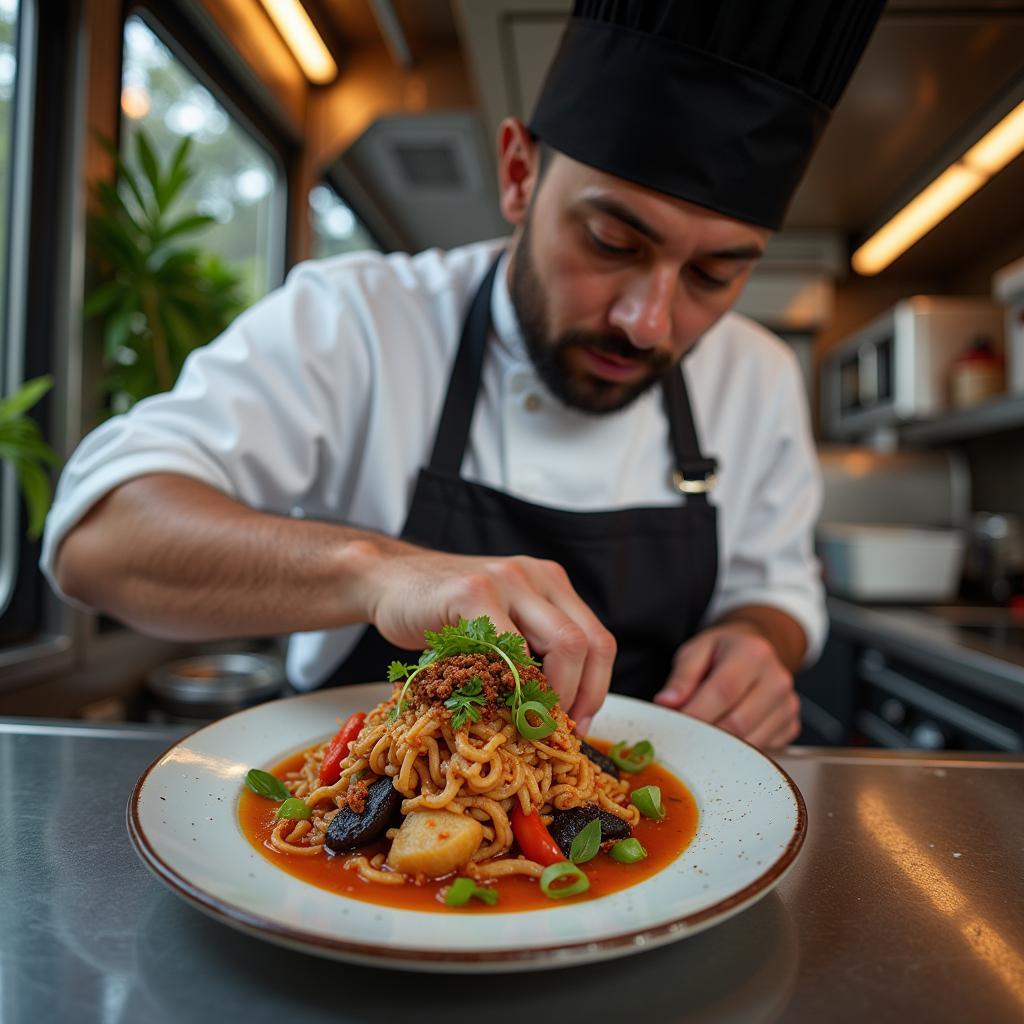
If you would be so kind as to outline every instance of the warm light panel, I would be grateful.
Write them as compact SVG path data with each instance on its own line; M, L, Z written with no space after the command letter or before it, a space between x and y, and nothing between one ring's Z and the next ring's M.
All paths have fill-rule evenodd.
M1024 102L1022 102L964 155L964 162L970 166L984 171L991 175L995 174L1024 150Z
M854 252L851 263L855 271L866 276L877 274L888 266L1024 150L1024 102L1022 102L966 152L964 156L951 165Z
M283 38L308 79L315 84L327 84L337 76L337 66L331 55L304 8L299 0L260 0L266 11Z

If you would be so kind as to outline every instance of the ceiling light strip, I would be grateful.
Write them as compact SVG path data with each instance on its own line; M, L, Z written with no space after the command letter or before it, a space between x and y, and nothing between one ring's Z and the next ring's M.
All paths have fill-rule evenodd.
M948 167L912 200L856 250L851 261L854 271L868 277L882 271L946 217L1024 150L1024 102L1021 102L959 159Z
M315 84L327 84L335 78L339 69L300 0L261 0L262 5L308 79Z

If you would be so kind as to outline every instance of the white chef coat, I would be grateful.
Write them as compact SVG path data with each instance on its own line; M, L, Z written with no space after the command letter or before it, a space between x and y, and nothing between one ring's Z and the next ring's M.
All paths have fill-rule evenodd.
M284 285L244 313L215 341L190 355L173 391L146 400L87 435L65 467L46 526L41 565L54 588L53 561L59 542L97 500L119 484L146 473L169 472L193 477L258 510L347 523L397 536L404 523L419 469L429 458L465 311L476 287L502 243L489 241L446 252L431 250L416 255L360 253L304 263L293 269ZM774 606L794 616L806 632L810 660L822 646L826 624L819 568L812 552L812 531L820 503L820 481L798 366L790 350L767 330L732 312L711 329L682 364L703 453L720 460L719 482L711 497L719 512L719 574L705 622L748 603ZM660 388L653 388L622 411L595 417L563 406L540 381L526 352L501 267L492 294L493 333L462 470L463 476L534 503L581 511L680 503L681 497L671 485L672 456ZM293 635L288 645L287 672L294 686L309 690L325 679L356 643L363 626Z

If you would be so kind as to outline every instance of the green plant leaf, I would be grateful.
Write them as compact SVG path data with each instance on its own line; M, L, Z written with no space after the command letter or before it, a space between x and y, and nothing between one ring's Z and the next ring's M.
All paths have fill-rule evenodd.
M216 223L216 218L205 214L194 214L184 216L161 230L157 240L160 245L164 245L169 240L179 235L196 231L210 226Z
M138 214L142 219L147 220L151 217L151 206L144 196L135 174L119 154L116 154L116 167L119 183L123 183L130 191L138 206Z
M107 281L93 290L86 299L82 311L84 319L88 319L105 313L111 310L121 297L123 286L120 281Z
M103 334L104 357L110 362L115 362L126 343L131 332L131 323L138 309L124 308L122 303L122 308L112 317L107 322Z
M53 465L60 462L54 451L39 437L23 440L11 440L0 436L0 459L14 463L23 462L34 462L41 465Z
M46 473L33 462L19 462L15 464L20 485L29 513L29 525L28 534L31 539L37 539L41 534L50 502L51 493L49 479Z
M169 219L167 209L195 177L190 165L191 141L185 138L166 159L160 157L146 132L139 130L132 143L133 160L131 168L106 139L102 144L115 158L119 184L98 183L94 189L95 203L87 225L90 264L96 268L95 285L88 295L82 314L94 324L93 332L102 342L107 366L101 388L114 399L118 411L147 396L172 386L189 352L219 336L243 307L239 273L187 240L213 223L213 219L185 206ZM124 361L125 349L136 358Z
M20 417L37 403L52 387L53 381L52 376L41 376L25 382L15 393L0 401L0 421L14 420Z
M164 183L163 206L168 209L182 188L188 181L191 173L187 163L191 147L191 138L185 137L181 142L173 156L168 174Z
M113 216L105 217L96 214L89 219L90 242L95 256L112 268L114 274L119 273L137 274L144 261L143 254L137 242Z
M123 217L134 232L145 233L145 227L128 208L120 194L109 184L105 182L97 182L96 187L98 195L103 199L105 207L116 216Z
M135 141L136 145L136 157L147 179L156 201L156 209L154 213L158 215L162 206L161 197L161 178L158 163L154 152L145 132L141 130L136 133Z

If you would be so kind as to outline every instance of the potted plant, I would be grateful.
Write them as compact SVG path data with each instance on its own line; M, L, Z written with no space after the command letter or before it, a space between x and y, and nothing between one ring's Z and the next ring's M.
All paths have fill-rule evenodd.
M101 182L95 186L95 210L89 218L89 246L98 278L82 310L86 319L98 318L101 324L104 372L102 384L113 412L123 412L138 400L172 387L188 353L219 335L243 307L239 277L217 257L185 242L187 237L215 222L213 218L191 209L179 210L181 193L195 175L188 161L191 140L184 138L166 163L162 164L143 130L135 136L135 159L142 173L135 173L109 143L104 143L115 159L119 185Z
M0 400L0 460L10 463L14 467L29 513L29 536L35 540L41 533L50 501L50 483L47 469L59 461L55 453L43 440L37 423L28 416L28 412L52 386L52 377L40 377L29 381L11 395Z

